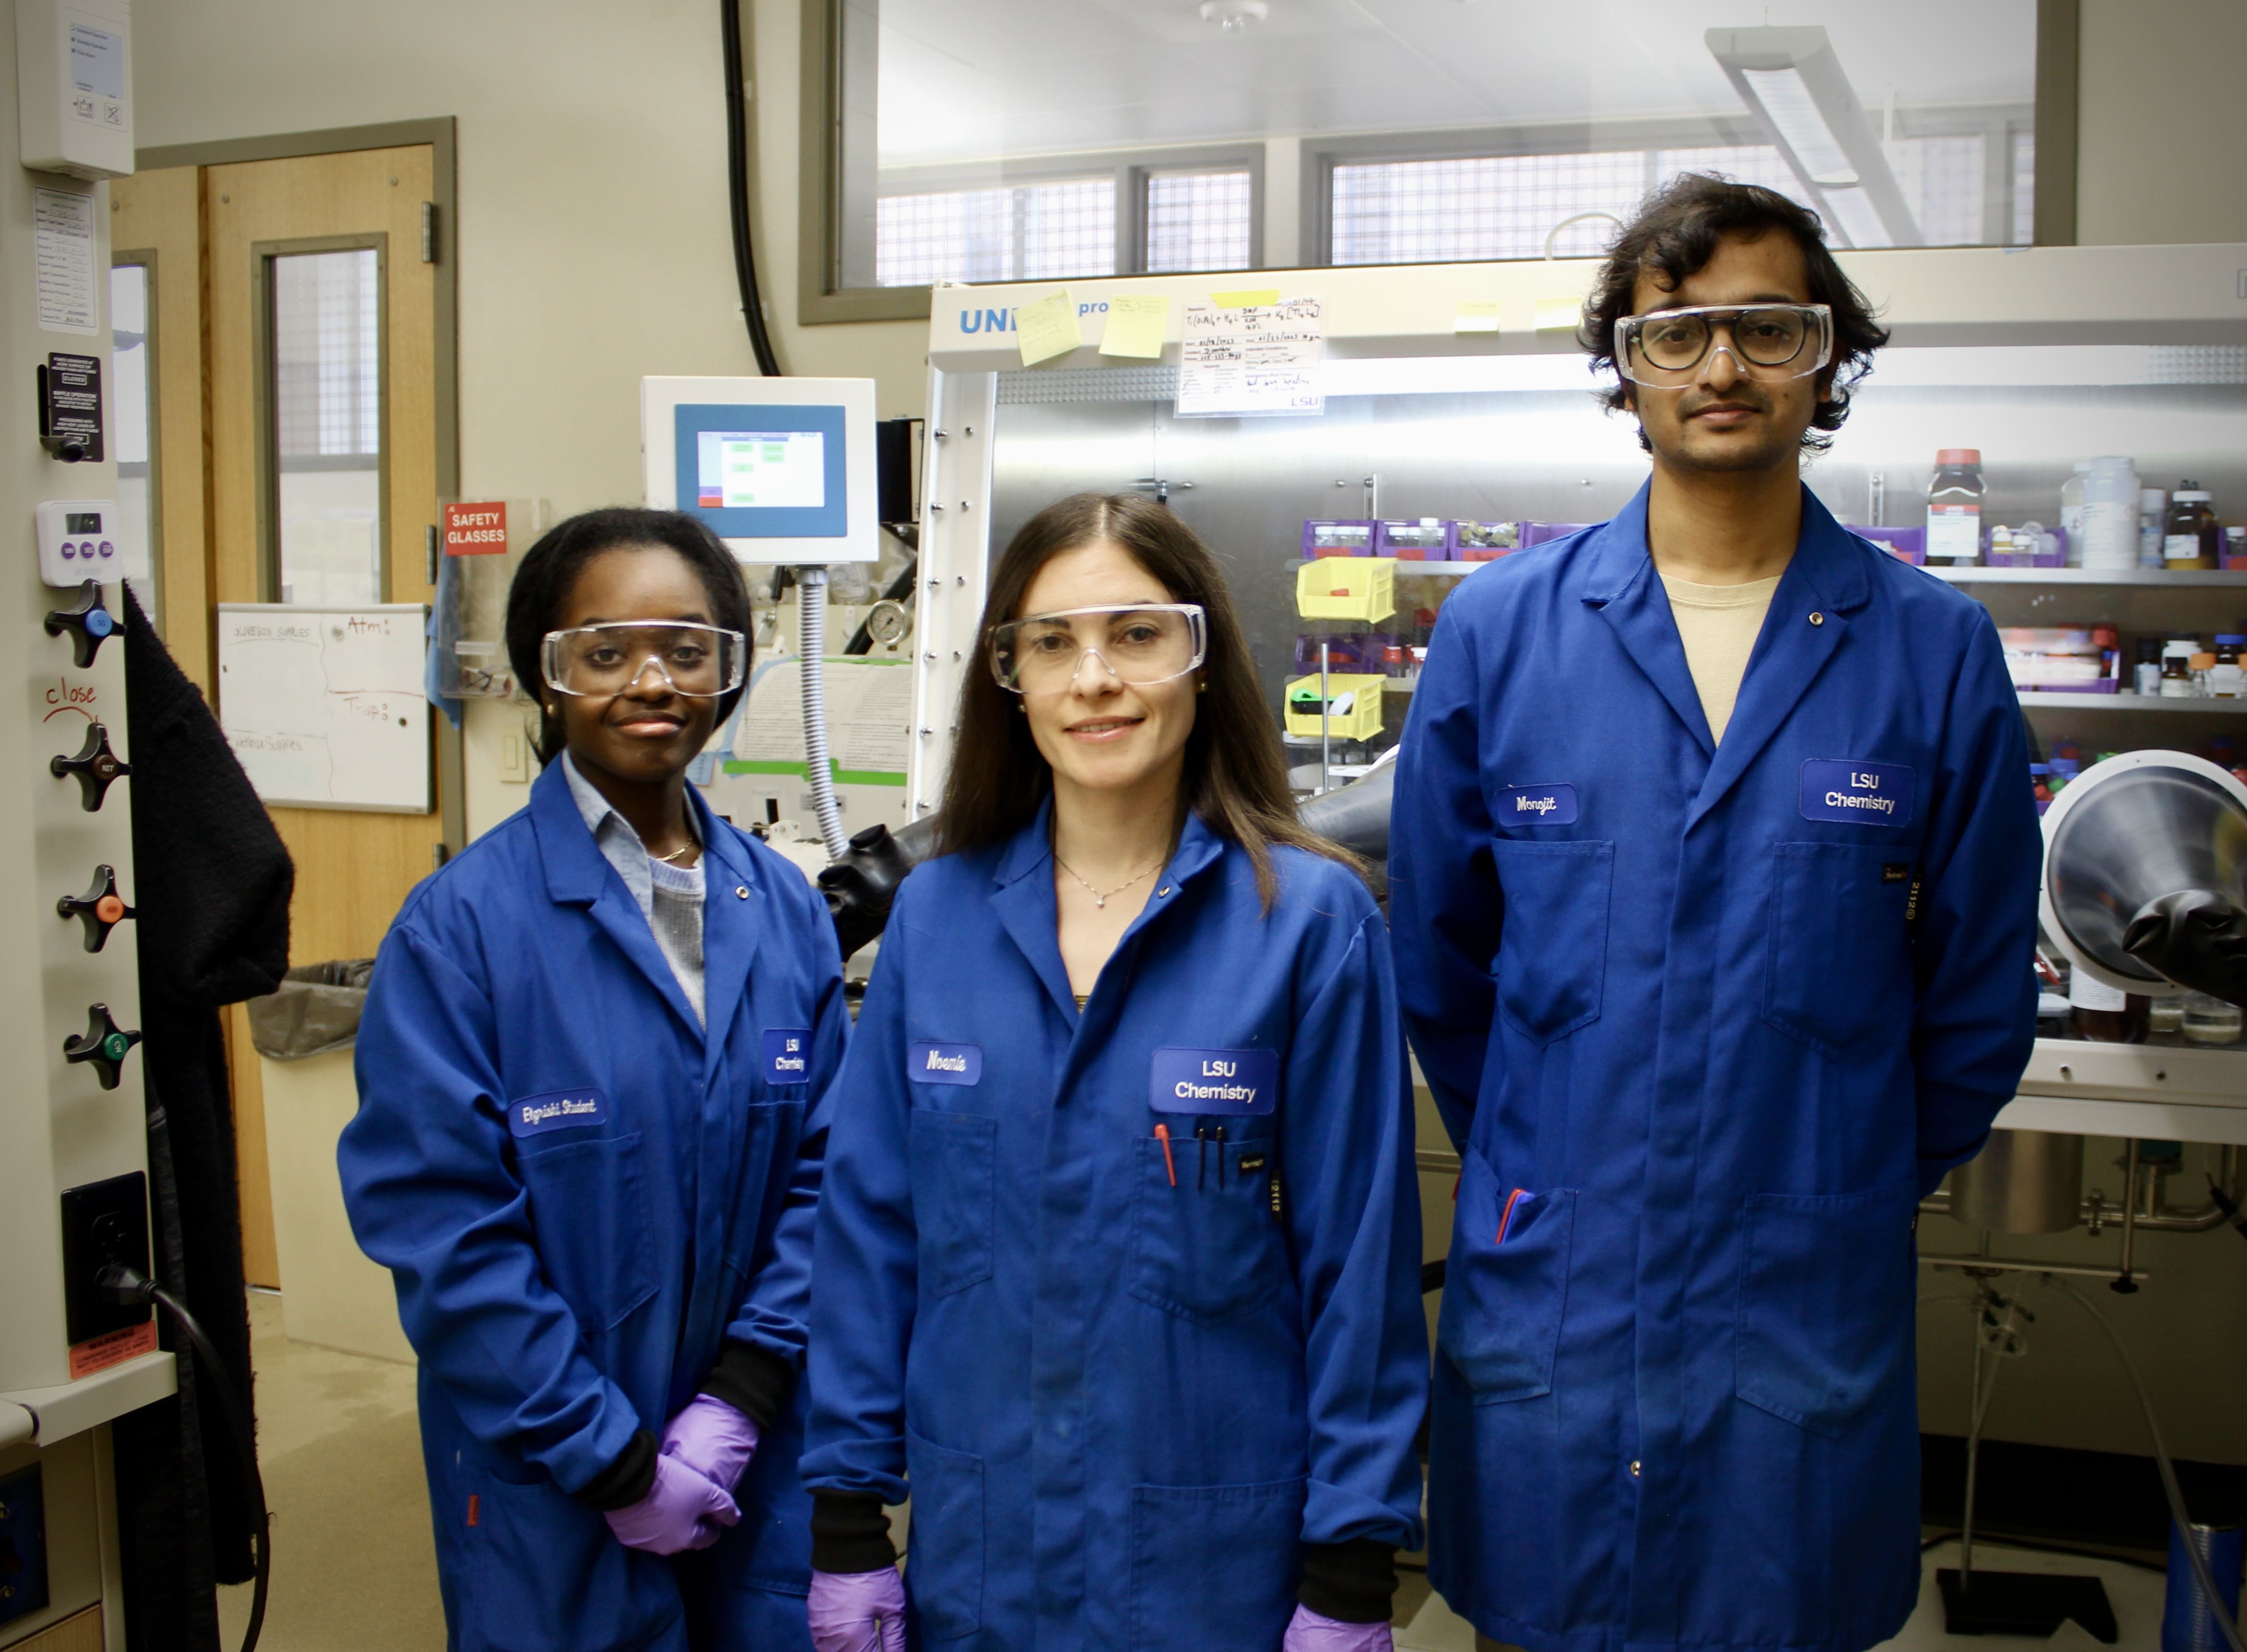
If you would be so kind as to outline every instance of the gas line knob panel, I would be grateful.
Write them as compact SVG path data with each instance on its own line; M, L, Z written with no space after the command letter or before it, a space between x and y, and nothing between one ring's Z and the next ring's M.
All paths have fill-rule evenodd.
M69 1063L92 1063L102 1089L114 1089L120 1085L121 1063L133 1046L142 1041L141 1032L123 1030L116 1025L106 1003L90 1004L87 1034L65 1039L62 1050Z
M83 583L78 600L68 607L49 611L44 618L44 629L49 637L59 636L66 629L72 632L74 666L82 669L92 666L101 643L120 629L120 624L105 605L99 582L90 578Z
M74 775L81 785L83 807L85 812L96 812L102 807L106 789L114 781L130 775L131 767L113 754L106 726L97 720L89 727L82 749L73 757L56 756L51 760L51 771L58 777Z
M96 866L92 881L83 897L65 896L57 902L58 912L63 918L79 918L85 925L85 950L88 952L100 952L112 929L119 923L135 917L135 911L119 896L115 869L106 863Z

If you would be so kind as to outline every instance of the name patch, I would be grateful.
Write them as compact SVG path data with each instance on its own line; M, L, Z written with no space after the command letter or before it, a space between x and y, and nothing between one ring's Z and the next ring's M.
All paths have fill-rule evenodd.
M1278 1062L1276 1051L1266 1049L1206 1049L1163 1048L1154 1051L1151 1066L1150 1106L1155 1112L1222 1116L1268 1116L1275 1111L1278 1096Z
M552 1093L510 1101L508 1109L508 1123L512 1136L522 1138L558 1129L601 1124L608 1119L608 1109L604 1093L589 1089Z
M1499 793L1496 824L1504 827L1574 824L1579 819L1577 792L1572 783L1506 788Z
M1916 791L1916 770L1908 765L1852 760L1807 760L1801 766L1800 809L1803 818L1814 821L1902 827L1909 823L1913 816Z
M908 1078L918 1082L970 1086L979 1084L984 1059L980 1045L922 1041L911 1045L908 1058Z
M809 1028L767 1028L762 1034L767 1082L776 1085L807 1084L809 1081L808 1064L812 1034Z

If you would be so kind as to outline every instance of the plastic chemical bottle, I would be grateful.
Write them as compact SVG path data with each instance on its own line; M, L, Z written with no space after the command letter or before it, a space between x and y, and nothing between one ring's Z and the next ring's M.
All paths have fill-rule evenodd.
M2247 651L2247 635L2237 633L2222 633L2216 636L2214 658L2209 672L2210 693L2216 698L2237 699L2247 693L2247 672L2243 672L2242 653Z
M2144 696L2158 696L2162 690L2163 639L2154 637L2141 637L2137 642L2133 687L2135 693Z
M2160 488L2141 488L2139 496L2139 565L2142 567L2161 567L2163 563L2163 542L2168 496Z
M2072 474L2060 488L2059 523L2066 550L2066 566L2081 567L2085 479L2092 466L2089 460L2073 461Z
M2197 650L2196 638L2174 638L2164 642L2159 693L2163 698L2191 698L2193 693L2191 661Z
M2164 565L2170 570L2213 569L2217 566L2223 535L2212 508L2211 496L2195 481L2183 481L2173 496L2164 530Z
M2141 489L2132 461L2126 457L2109 455L2093 459L2086 476L2082 567L2113 571L2137 566L2139 539L2137 515Z
M1926 554L1929 565L1971 566L1980 561L1982 509L1986 490L1981 473L1979 449L1951 448L1938 450L1936 470L1928 493Z

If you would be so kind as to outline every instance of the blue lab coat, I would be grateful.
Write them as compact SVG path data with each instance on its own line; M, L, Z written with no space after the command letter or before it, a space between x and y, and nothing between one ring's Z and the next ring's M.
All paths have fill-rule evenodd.
M1431 1475L1431 1581L1483 1634L1540 1652L1731 1647L1855 1652L1896 1632L1915 1603L1919 1573L1913 1232L1917 1197L1978 1148L2030 1054L2038 838L2020 713L1991 620L1977 603L1843 530L1806 489L1800 544L1776 590L1721 747L1712 741L1646 540L1646 492L1610 522L1479 570L1444 608L1404 734L1392 818L1391 919L1409 1025L1432 1095L1465 1160L1438 1335Z
M622 1547L599 1513L570 1496L617 1458L640 1428L657 1433L694 1395L727 1340L748 1341L800 1368L806 1332L809 1246L827 1123L820 1101L850 1031L835 934L822 900L794 866L713 816L691 787L706 867L706 1035L634 898L595 845L557 762L538 778L529 807L473 843L411 896L382 945L356 1049L360 1109L340 1139L339 1164L353 1229L368 1255L393 1271L404 1328L419 1355L421 1427L450 1642L456 1652L607 1652L613 1649L808 1649L809 1499L797 1480L801 1396L768 1427L737 1495L744 1518L709 1552L673 1560Z
M1267 916L1245 853L1193 819L1079 1016L1059 951L1047 816L1002 847L930 861L902 885L842 1080L817 1232L806 1483L815 1489L913 1498L906 1579L919 1644L991 1652L1275 1652L1294 1608L1301 1545L1366 1537L1410 1546L1419 1527L1416 1439L1427 1374L1406 1058L1382 918L1353 872L1302 850L1276 850L1281 889Z

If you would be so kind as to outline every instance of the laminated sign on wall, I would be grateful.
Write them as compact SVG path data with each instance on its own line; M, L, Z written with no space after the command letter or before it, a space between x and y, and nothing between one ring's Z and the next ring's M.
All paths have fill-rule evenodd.
M1276 294L1257 293L1253 297L1272 301L1228 304L1222 301L1252 295L1215 295L1211 303L1185 305L1175 412L1180 417L1294 414L1315 415L1323 413L1323 325L1322 301L1313 297L1278 300Z

